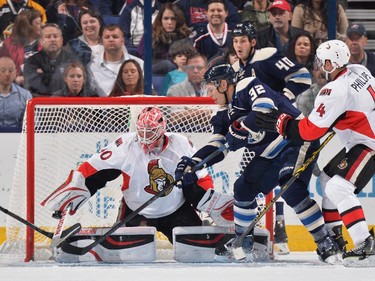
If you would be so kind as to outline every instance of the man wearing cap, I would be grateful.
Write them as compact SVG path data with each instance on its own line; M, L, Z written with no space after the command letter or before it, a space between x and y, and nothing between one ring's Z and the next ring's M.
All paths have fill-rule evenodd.
M365 28L362 24L352 24L348 27L346 35L347 35L346 42L351 54L351 56L349 60L349 64L361 64L369 69L372 75L375 76L375 54L368 50L364 50L367 43L367 32Z
M268 8L269 16L269 20L272 25L258 32L257 37L257 48L272 47L276 47L279 51L285 55L289 45L289 42L297 35L303 33L308 33L305 30L291 26L290 23L292 16L292 11L290 6L288 2L284 0L279 0L271 2Z

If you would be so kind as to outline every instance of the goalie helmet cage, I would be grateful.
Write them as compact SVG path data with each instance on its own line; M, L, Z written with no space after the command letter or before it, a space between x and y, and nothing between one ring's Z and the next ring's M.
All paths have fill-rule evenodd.
M105 98L33 98L28 102L19 147L9 204L8 208L35 225L54 233L58 221L51 217L52 212L40 205L41 201L66 180L70 170L75 169L94 153L98 152L123 133L133 131L136 118L142 109L147 106L158 106L163 112L167 120L167 132L176 132L187 136L198 149L207 143L211 133L210 118L219 108L210 97L161 97L139 96L137 97ZM20 261L48 260L53 254L49 246L51 240L28 228L11 218L7 217L6 224L6 240L0 247L0 259ZM116 179L99 191L72 216L68 218L67 226L80 222L83 227L110 227L116 222L119 202L122 196L121 189L122 179ZM225 160L208 169L214 181L216 191L227 193L231 193L233 184L241 170L240 166L252 159L243 149L229 154ZM272 241L273 233L273 211L271 210L261 222L270 232ZM261 196L259 201L261 205L270 201L274 195L270 194L265 198Z

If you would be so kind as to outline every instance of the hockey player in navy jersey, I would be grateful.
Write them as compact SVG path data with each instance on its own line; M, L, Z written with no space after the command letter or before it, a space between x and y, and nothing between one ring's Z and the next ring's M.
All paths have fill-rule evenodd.
M321 44L317 50L317 57L321 64L321 68L332 81L322 88L315 99L314 107L309 116L301 120L297 120L285 111L271 110L267 113L257 113L256 122L262 128L273 131L277 131L288 139L299 141L309 141L322 138L332 127L345 147L327 164L320 176L323 193L322 209L325 214L326 223L330 231L344 223L356 247L342 255L344 264L352 264L375 265L375 245L373 232L369 234L368 225L361 204L356 196L374 176L375 170L375 79L366 67L358 64L349 65L350 52L346 44L339 40L331 40Z
M196 150L188 139L180 134L172 133L166 133L167 122L162 111L156 107L145 107L139 115L136 124L136 133L125 133L100 152L95 154L75 170L71 171L70 175L65 183L54 191L41 203L52 211L61 212L66 209L69 204L73 204L72 213L74 213L98 190L105 187L106 183L118 177L123 177L123 184L121 188L123 198L119 213L119 221L131 213L156 194L174 181L174 170L180 158L184 155L192 155ZM195 209L208 213L216 224L220 226L231 224L232 220L232 196L219 193L213 190L213 182L206 169L199 171L198 176L199 180L186 188L173 187L169 192L142 210L125 225L128 226L153 226L167 237L171 243L173 242L172 229L177 226L201 226L202 222ZM227 215L222 217L222 210Z
M282 93L293 102L298 95L308 89L311 85L311 78L307 69L301 65L293 62L282 54L275 48L270 47L261 49L256 49L257 41L256 42L257 33L254 26L249 22L244 22L236 25L232 32L233 42L233 46L239 59L236 63L232 66L238 74L237 82L247 77L257 77L261 81L269 86L274 90ZM274 249L279 254L288 254L289 250L287 244L288 240L285 228L284 209L284 203L281 197L276 203L276 213L274 243ZM244 155L253 153L245 150ZM275 193L279 192L279 187L276 187ZM250 157L244 157L245 160Z
M276 48L270 47L260 49L256 49L256 31L253 25L249 22L244 22L239 24L232 30L233 46L239 59L232 67L237 73L237 82L248 77L256 77L262 82L266 84L274 90L282 93L294 103L295 97L308 89L311 85L311 76L308 70L301 65L292 61L280 53Z
M284 95L273 90L255 77L244 78L235 85L235 73L229 64L222 64L211 67L204 75L204 91L223 107L211 120L213 127L213 134L208 144L196 152L192 158L183 157L179 163L176 176L181 176L183 170L187 170L224 143L228 143L230 152L246 147L255 152L254 158L248 163L243 172L234 184L234 215L235 231L237 236L241 235L256 217L257 213L257 204L256 197L259 192L266 194L272 191L275 186L284 184L309 156L315 148L310 143L300 142L290 142L274 132L259 131L255 123L255 114L254 107L273 107L281 109L297 119L301 114ZM310 166L283 195L284 199L294 210L301 221L312 235L317 245L317 251L321 260L330 263L334 263L338 261L337 255L338 249L333 239L329 236L318 204L309 197L308 185L312 172L312 166ZM234 261L231 245L234 241L230 242L216 249L216 261ZM248 235L244 241L243 247L247 253L247 260L252 261L257 258L253 248L252 235ZM212 165L224 159L228 151L225 151L206 165Z

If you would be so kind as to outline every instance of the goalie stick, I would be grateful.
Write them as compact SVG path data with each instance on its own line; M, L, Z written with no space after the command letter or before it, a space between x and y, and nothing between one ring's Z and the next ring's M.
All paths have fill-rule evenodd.
M40 228L26 220L12 212L5 208L1 206L0 207L0 211L12 217L22 223L38 232L43 235L51 239L53 239L54 235L54 233L46 231ZM69 237L76 234L81 230L81 226L80 223L76 223L76 224L61 232L60 238L56 241L55 240L55 245L56 247L60 246L62 242L63 242Z
M62 241L61 240L62 233L65 223L67 215L69 214L72 208L72 203L69 203L68 208L61 212L61 214L55 212L52 217L57 218L59 218L59 221L55 231L53 235L50 247L55 247L60 244L61 244Z
M79 255L83 255L87 253L95 247L104 241L119 228L124 225L132 219L137 215L144 209L156 200L162 196L174 187L181 179L180 177L172 182L165 188L154 196L144 203L134 211L127 216L121 221L114 224L110 230L109 230L101 236L97 238L94 242L84 247L79 247L71 245L69 242L65 241L61 244L61 249L65 252L70 254ZM228 148L228 144L224 144L209 155L200 162L193 167L192 166L191 172L195 172L203 168L207 162L211 160Z
M273 198L256 217L243 233L235 240L232 246L233 254L236 260L242 260L246 258L246 256L242 246L244 238L247 236L260 220L267 212L289 187L293 184L295 180L299 178L300 174L305 171L308 167L317 157L320 152L327 144L331 140L335 134L335 132L331 132L327 137L320 145L304 163L293 175L280 189L279 193L273 197Z

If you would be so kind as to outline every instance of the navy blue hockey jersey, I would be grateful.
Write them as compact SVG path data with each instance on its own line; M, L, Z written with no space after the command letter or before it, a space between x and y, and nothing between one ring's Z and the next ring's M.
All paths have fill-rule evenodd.
M275 91L282 92L293 102L296 100L294 98L306 90L311 86L311 76L308 70L301 65L293 62L282 54L278 52L276 48L266 47L268 48L258 49L253 54L247 61L245 66L241 60L237 61L233 66L234 70L238 73L237 82L248 77L257 77L261 81L269 86Z
M294 107L288 98L280 93L275 91L255 77L251 77L243 79L237 83L232 103L229 105L229 109L224 111L220 111L212 118L211 122L213 126L214 134L219 134L224 136L228 133L230 125L237 120L242 119L242 125L251 132L249 140L248 148L255 152L259 155L266 158L274 158L289 142L276 132L262 131L256 126L255 121L256 112L253 106L262 106L273 107L292 116L293 118L297 118L301 113L298 109Z

